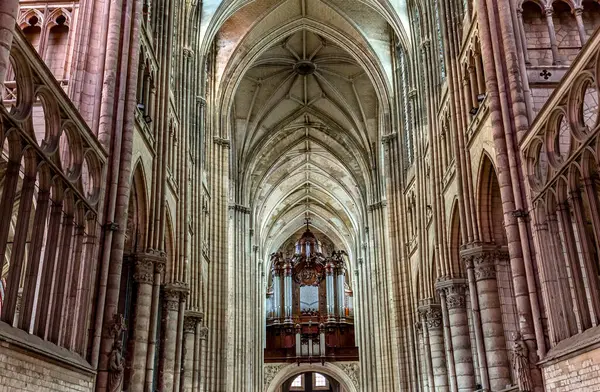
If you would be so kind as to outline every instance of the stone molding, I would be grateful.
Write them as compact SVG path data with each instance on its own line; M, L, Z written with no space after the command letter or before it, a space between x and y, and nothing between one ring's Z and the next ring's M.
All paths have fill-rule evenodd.
M251 212L251 208L240 204L231 204L229 207L230 210L237 211L246 214L250 214Z
M218 137L214 136L213 139L214 143L224 148L230 149L230 140L228 139Z
M387 206L387 201L385 200L381 200L381 201L373 203L368 206L368 211L371 212L372 212Z
M381 139L381 143L383 144L387 144L394 140L396 140L398 136L398 134L397 132L393 132L382 136Z

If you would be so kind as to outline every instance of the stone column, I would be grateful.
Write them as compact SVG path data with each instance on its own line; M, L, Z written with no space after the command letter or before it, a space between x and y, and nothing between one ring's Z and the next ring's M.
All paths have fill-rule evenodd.
M587 41L587 36L582 18L583 10L583 6L580 6L575 8L573 12L575 16L579 34L582 47Z
M187 310L184 317L183 334L183 365L182 386L181 391L186 392L190 392L194 391L194 371L196 360L195 358L196 354L196 333L198 325L202 322L203 314L198 312Z
M529 54L527 48L527 41L525 35L523 19L523 11L522 6L516 9L517 15L519 32L519 36L521 41L521 46L523 49L524 62L528 65L532 64L530 63Z
M208 337L209 329L205 326L203 326L198 328L197 335L196 348L198 355L196 355L195 362L194 379L195 391L204 391L206 383L205 380L201 379L200 374L203 364L201 361L204 357L203 355L206 351L205 347Z
M424 361L423 367L424 391L435 392L435 386L434 377L431 354L429 337L426 317L427 313L427 309L426 305L420 305L418 308L418 315L419 323L421 326L420 330L421 334L421 354Z
M162 327L163 327L162 344L160 363L159 388L161 392L169 392L173 391L174 383L177 346L177 338L180 303L181 296L186 293L186 287L182 284L174 284L172 283L165 286L163 290L164 295L163 300Z
M463 87L464 95L465 115L467 124L469 124L470 120L469 116L471 112L471 109L475 106L472 106L473 104L471 96L471 90L469 77L467 72L466 71L464 76L463 74Z
M4 83L7 69L10 62L9 58L17 16L19 8L19 0L2 0L0 3L0 98L4 93Z
M454 361L457 384L458 391L473 391L475 388L475 379L473 361L473 354L471 350L471 344L466 303L466 293L467 285L465 279L446 279L438 281L436 288L445 299L445 304L447 311L453 352L452 353Z
M159 313L160 292L166 266L166 254L161 251L154 251L148 250L147 253L151 252L154 256L154 280L152 290L151 319L149 332L147 353L146 358L146 381L145 392L154 392L154 374L157 369L155 369L155 359L158 335L157 332L161 327L158 317Z
M474 53L475 70L477 82L477 94L484 94L486 90L485 83L485 79L482 61L481 60L481 54L477 49Z
M481 321L490 388L492 391L501 390L511 383L511 371L506 348L506 341L503 328L502 313L496 278L496 261L501 257L508 257L508 253L495 246L488 246L482 245L463 251L467 265L467 269L473 269L475 277L480 309Z
M479 89L478 84L475 65L473 64L474 65L469 65L467 69L468 70L469 78L470 90L471 100L474 108L478 108L479 106L478 97L477 99Z
M432 302L420 307L419 312L423 315L427 332L431 362L431 366L433 374L433 385L430 385L430 390L434 390L437 392L448 392L449 388L447 367L442 324L442 314L440 305Z
M420 364L420 368L416 369L415 370L418 376L420 372L420 377L416 377L420 380L420 386L418 386L418 390L425 391L429 390L428 375L429 373L427 364L428 364L424 348L424 342L423 323L420 321L416 321L414 324L416 339L417 351L415 354L418 359L418 363Z
M551 47L553 58L553 66L561 63L559 56L556 36L554 24L553 19L553 10L552 5L545 7L545 13L547 24L550 39Z
M152 289L154 278L154 262L147 254L142 253L134 255L135 270L133 277L137 285L137 295L135 299L135 310L133 332L133 337L134 343L130 384L132 392L142 392L144 388L146 361L148 346L148 342L151 319Z

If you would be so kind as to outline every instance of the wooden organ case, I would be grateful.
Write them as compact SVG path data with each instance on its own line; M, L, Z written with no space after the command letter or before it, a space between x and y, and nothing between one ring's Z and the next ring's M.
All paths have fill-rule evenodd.
M320 240L308 228L295 244L292 257L285 257L282 251L271 254L271 277L266 300L267 306L265 362L311 362L358 361L358 349L355 342L353 295L347 279L346 266L347 254L343 251L332 250L328 256L323 254Z

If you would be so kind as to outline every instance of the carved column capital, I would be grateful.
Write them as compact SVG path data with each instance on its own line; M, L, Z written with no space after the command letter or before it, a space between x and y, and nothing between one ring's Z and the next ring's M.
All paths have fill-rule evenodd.
M200 312L190 311L189 310L185 312L183 329L184 333L191 333L191 334L195 333L197 327L203 320L203 313Z
M145 251L136 253L133 257L135 264L135 268L134 279L139 283L153 283L153 274L156 272L162 274L165 268L166 262L166 253L162 251L149 249Z
M423 305L419 306L418 311L425 323L425 324L429 330L433 329L440 328L442 324L442 316L441 307L438 303L430 303Z
M441 277L436 283L436 288L440 293L440 295L445 297L446 301L446 306L448 310L466 308L466 301L467 283L465 279L454 279L445 277Z
M166 261L158 261L154 264L155 272L163 276L166 268Z
M418 321L414 323L415 330L418 335L422 334L423 330L423 324L419 321Z
M207 340L209 330L206 326L202 326L199 331L198 336L201 340Z
M179 282L174 283L170 283L164 287L163 291L164 295L163 300L163 306L165 310L178 311L180 302L186 300L189 290L186 284Z
M135 270L134 271L133 278L137 283L142 284L153 284L154 278L153 272L154 270L154 265L152 261L147 259L135 257L134 262L134 266Z
M426 314L426 321L428 329L432 329L441 327L442 323L442 314L441 309L439 305L431 305Z
M509 258L508 252L505 247L501 247L490 244L472 244L461 251L461 257L466 265L467 269L473 268L475 273L475 277L477 281L492 279L496 279L496 264L501 260L505 260Z
M179 299L180 297L178 292L170 290L165 289L164 292L163 302L163 306L164 310L169 311L178 311L179 307Z

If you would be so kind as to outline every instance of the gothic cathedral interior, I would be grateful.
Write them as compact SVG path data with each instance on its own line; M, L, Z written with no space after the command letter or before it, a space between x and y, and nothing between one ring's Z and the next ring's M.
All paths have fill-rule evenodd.
M0 391L129 392L600 392L600 0L0 0Z

